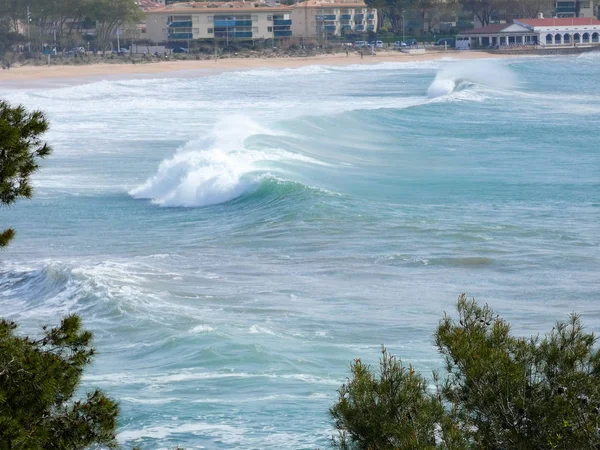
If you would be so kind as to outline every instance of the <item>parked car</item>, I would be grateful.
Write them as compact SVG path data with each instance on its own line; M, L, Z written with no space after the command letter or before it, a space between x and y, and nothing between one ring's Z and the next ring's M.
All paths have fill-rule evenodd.
M455 45L455 39L453 38L442 38L444 39L440 39L437 41L435 43L436 46L443 46L447 45L449 47L454 47Z
M405 41L407 46L417 46L418 44L417 40L415 39L408 39Z
M373 41L369 42L369 44L370 47L381 48L383 47L383 42L381 41Z
M368 45L366 41L358 41L354 42L354 48L359 48L364 47Z
M402 48L407 47L407 44L405 42L401 41L395 41L393 45L395 49L398 49Z
M177 48L173 48L172 51L174 53L180 53L178 54L185 53L189 53L189 49L188 48L180 47L175 47Z

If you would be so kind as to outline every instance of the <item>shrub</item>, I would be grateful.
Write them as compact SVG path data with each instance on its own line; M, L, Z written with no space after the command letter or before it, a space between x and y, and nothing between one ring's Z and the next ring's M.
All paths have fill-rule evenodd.
M462 295L458 301L458 320L444 315L435 334L436 345L445 362L445 377L442 383L436 373L433 377L436 389L427 390L424 378L383 351L379 378L358 360L352 365L350 380L340 388L338 402L329 410L340 437L333 440L336 446L343 449L506 449L596 449L600 447L600 351L594 348L596 337L584 331L578 315L572 315L568 322L560 322L544 337L519 338L511 335L509 324L497 315L486 305L482 307Z

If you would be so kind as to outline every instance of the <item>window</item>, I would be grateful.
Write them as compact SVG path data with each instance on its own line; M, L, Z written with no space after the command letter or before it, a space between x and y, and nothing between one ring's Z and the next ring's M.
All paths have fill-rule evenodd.
M271 27L267 27L267 31L270 32L274 31L273 30L273 28Z
M258 27L253 27L252 30L253 33L258 33Z
M208 28L208 34L213 34L214 30L213 28Z
M213 21L213 16L207 16L207 19L208 23L212 23Z
M192 31L194 34L198 34L199 32L199 28L193 28Z
M252 15L252 21L254 22L258 21L258 15Z
M267 16L267 21L271 22L272 20L273 22L273 16L269 15L271 16Z

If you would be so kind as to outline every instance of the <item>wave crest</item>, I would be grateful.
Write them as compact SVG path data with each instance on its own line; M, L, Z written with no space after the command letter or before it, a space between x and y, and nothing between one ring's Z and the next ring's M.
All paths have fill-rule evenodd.
M435 98L451 94L474 85L482 85L490 87L505 89L513 88L517 83L516 77L509 67L495 61L483 61L461 61L460 64L452 64L439 71L428 89L427 94L429 98Z
M320 164L320 162L304 156L295 154L276 148L255 150L246 148L244 144L248 137L259 134L272 134L259 125L246 118L237 118L219 121L207 138L190 141L172 157L163 161L158 168L157 174L149 178L142 185L131 190L128 194L138 199L151 199L155 204L173 207L197 207L224 203L256 190L263 179L276 169L271 162L297 160L304 162Z

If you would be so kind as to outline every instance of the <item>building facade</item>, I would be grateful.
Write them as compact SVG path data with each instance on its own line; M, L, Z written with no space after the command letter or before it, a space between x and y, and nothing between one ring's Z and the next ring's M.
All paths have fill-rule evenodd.
M538 45L542 47L553 46L600 45L600 21L593 18L559 18L541 19L515 19L512 24L494 24L460 33L457 37L457 47L462 49L494 46L529 45Z
M355 2L341 2L308 0L293 7L292 20L292 33L294 37L323 38L330 36L343 36L347 34L358 34L377 30L377 9L369 8L363 3Z
M342 36L347 33L360 33L377 30L377 12L362 3L339 1L322 1L310 0L293 6L285 6L262 3L207 3L175 4L146 10L145 38L153 42L185 41L198 39L239 40L262 39L315 38L320 39L329 36Z
M554 4L554 8L553 17L560 18L589 18L594 17L594 4L593 0L557 0Z
M544 46L594 44L600 44L600 21L593 18L555 18L551 19L519 19L514 22L529 28L538 35L538 42Z

